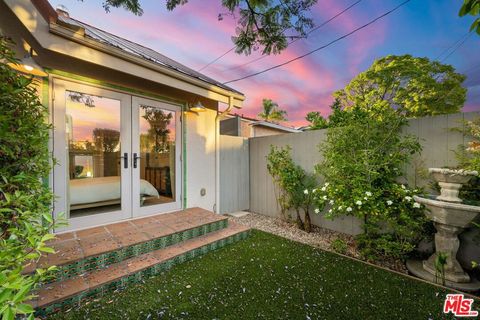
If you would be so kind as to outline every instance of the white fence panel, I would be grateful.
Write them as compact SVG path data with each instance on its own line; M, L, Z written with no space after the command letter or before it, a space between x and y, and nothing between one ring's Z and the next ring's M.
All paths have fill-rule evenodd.
M220 213L230 213L249 209L250 205L250 185L249 162L249 142L248 138L232 136L222 135L220 137L220 204Z
M325 140L327 130L320 130L254 138L250 138L250 211L270 216L279 217L281 213L276 201L272 179L267 170L266 158L271 145L278 146L291 145L293 160L307 171L312 172L316 164L322 161L322 156L318 148L319 144ZM428 186L428 178L425 170L430 167L456 166L455 150L461 145L465 143L463 135L459 132L453 129L462 127L462 120L471 120L476 117L480 116L479 112L470 112L413 119L409 121L409 125L403 129L403 133L417 136L423 148L422 153L414 158L406 168L406 178L410 185L423 186ZM325 220L322 215L313 215L312 220L316 225L348 234L357 234L361 232L362 222L352 216L341 217L334 220Z

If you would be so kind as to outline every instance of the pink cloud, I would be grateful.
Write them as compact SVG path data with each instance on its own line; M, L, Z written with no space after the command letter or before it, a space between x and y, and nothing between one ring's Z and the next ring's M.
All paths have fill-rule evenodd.
M360 64L365 58L369 57L374 48L383 43L385 40L388 28L387 20L381 19L376 22L372 25L360 30L354 34L345 39L347 49L346 60L349 72L352 76L358 74ZM370 7L369 10L358 10L366 5L364 3L360 3L331 22L327 27L336 31L336 37L350 32L363 25L380 14L383 10L382 6L375 5ZM322 1L322 6L317 6L315 12L323 17L324 20L328 19L345 9L347 5L334 0Z
M305 125L304 117L310 111L319 111L324 115L329 114L329 106L332 102L332 98L330 92L313 94L300 86L297 86L292 80L291 82L280 80L269 83L268 86L264 84L259 80L255 79L251 81L243 83L238 88L245 92L249 92L246 100L244 104L245 108L241 112L248 116L255 116L261 111L263 98L270 98L278 103L281 108L288 111L288 115L289 123L298 126Z
M224 10L219 4L206 6L199 2L192 2L185 6L181 6L169 13L159 9L148 11L141 18L128 14L112 15L100 15L94 12L89 19L99 22L94 24L116 34L152 48L180 62L188 61L187 66L198 69L232 47L230 38L235 32L236 21L230 16L219 22L216 15ZM297 125L303 124L305 114L310 111L321 111L324 115L329 112L328 107L332 101L331 93L344 85L343 80L347 76L338 72L339 68L325 57L330 52L327 48L326 53L317 53L267 73L229 85L245 93L246 97L244 113L254 116L260 111L262 99L269 98L279 103L281 107L288 110L290 119ZM258 51L249 57L230 53L202 72L220 81L226 81L276 65L296 57L338 35L346 33L366 21L368 17L363 17L352 10L312 35L307 41L300 40L279 55L272 55L260 61L235 70L225 70L259 56ZM345 42L347 47L347 54L336 57L338 65L346 65L351 75L369 53L369 50L382 41L384 31L377 31L373 36L366 30ZM313 13L315 20L321 22L344 9L337 1L329 0L317 5ZM121 34L117 30L123 30Z

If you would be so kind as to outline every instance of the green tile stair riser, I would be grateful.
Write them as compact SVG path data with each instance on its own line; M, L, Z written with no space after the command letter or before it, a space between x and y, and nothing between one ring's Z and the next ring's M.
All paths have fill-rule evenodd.
M161 249L167 247L169 242L168 240L168 236L164 237L158 238L154 240L154 247L156 250Z
M200 254L205 254L209 251L208 246L204 246L199 249L200 250Z
M171 245L174 244L175 244L181 241L181 236L177 233L175 234L173 234L171 238Z
M182 241L185 241L192 238L193 237L193 233L191 228L190 230L187 230L182 233Z
M201 234L201 230L199 228L195 228L193 229L192 230L192 237L197 237Z
M66 265L61 265L57 267L57 271L52 279L44 284L68 279L72 277L100 269L104 269L108 266L139 255L167 247L192 238L201 236L211 232L217 231L228 227L228 220L223 220L210 223L177 233L172 234L150 240L146 242L126 247L113 251L101 254L97 256L85 258Z
M245 239L250 235L250 231L247 230L228 237L189 251L183 253L166 261L136 272L136 273L125 276L120 279L109 282L100 286L80 293L72 297L51 304L36 310L36 316L44 317L55 312L62 310L66 310L79 305L83 300L100 298L116 290L123 290L129 285L141 282L149 278L160 274L166 271L176 265L200 256L229 244Z

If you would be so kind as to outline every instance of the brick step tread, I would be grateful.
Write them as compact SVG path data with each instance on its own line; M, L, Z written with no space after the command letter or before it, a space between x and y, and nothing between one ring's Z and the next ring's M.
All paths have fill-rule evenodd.
M94 290L104 285L119 279L132 276L148 268L171 260L183 254L238 234L248 231L248 227L230 222L228 227L199 237L190 239L180 243L148 253L144 254L113 264L106 268L93 271L89 273L46 285L39 290L37 299L30 303L36 308L43 308L48 305L88 291Z
M106 254L151 241L156 239L181 233L188 230L197 228L217 222L226 220L229 221L227 217L216 214L200 208L192 208L180 211L152 216L139 219L126 221L88 229L61 234L57 235L57 239L48 244L54 248L56 253L43 256L37 263L33 262L29 263L25 268L24 273L30 273L39 267L44 268L52 265L59 266L74 264L85 259L94 259Z

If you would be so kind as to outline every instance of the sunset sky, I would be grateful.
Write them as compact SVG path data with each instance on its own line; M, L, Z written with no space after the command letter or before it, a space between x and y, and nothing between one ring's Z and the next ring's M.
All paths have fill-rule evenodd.
M255 77L229 84L246 95L245 108L239 112L247 116L255 116L260 112L262 98L271 98L288 111L289 124L297 126L305 124L304 115L310 111L319 111L328 116L333 91L343 88L350 79L373 63L374 59L390 54L408 54L442 60L454 66L460 72L466 74L468 78L464 84L468 89L468 97L463 111L480 111L480 36L473 34L452 54L445 50L464 38L472 21L471 17L459 18L457 14L462 0L413 0L396 12L326 49L283 67ZM139 17L120 9L114 9L108 14L104 12L101 1L51 0L53 7L62 4L68 8L71 17L151 48L192 68L198 70L214 59L232 48L231 36L235 34L235 19L227 15L221 22L217 18L219 13L224 13L219 0L190 0L188 4L169 12L165 9L165 1L155 0L141 0L145 14ZM298 41L280 55L267 57L257 62L241 66L259 56L260 51L249 56L237 55L233 51L201 72L207 75L224 82L270 67L305 53L349 32L399 4L403 0L363 0L347 12L313 33L306 39ZM317 26L355 2L355 0L318 0L311 14Z
M94 142L94 136L93 131L96 129L109 129L121 132L121 119L120 110L121 102L117 100L93 95L87 95L92 99L94 107L87 107L84 103L73 101L69 98L67 98L66 113L67 113L67 132L71 133L71 139L76 142L83 142L85 141ZM151 126L148 121L144 118L145 112L144 108L137 108L135 112L139 112L139 136L143 134L147 135ZM167 129L171 131L168 137L168 141L175 141L175 113L168 110L161 109L165 114L172 113L172 119L168 122ZM71 91L67 91L67 96L68 97Z

